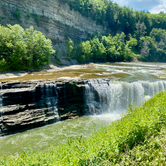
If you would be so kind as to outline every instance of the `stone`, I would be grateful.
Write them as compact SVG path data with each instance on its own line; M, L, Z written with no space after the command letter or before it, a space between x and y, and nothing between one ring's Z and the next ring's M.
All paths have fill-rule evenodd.
M24 28L28 28L32 26L37 30L41 31L46 37L51 39L54 45L61 44L59 43L64 43L69 36L73 41L82 41L87 39L88 35L88 33L93 34L97 31L101 33L101 34L105 34L106 30L109 32L111 30L106 27L100 26L102 25L97 25L96 22L91 19L81 15L78 11L72 10L70 8L68 4L68 1L56 0L22 0L1 0L0 3L0 19L1 25L12 24L19 24ZM16 10L20 12L20 21L15 15L15 14ZM35 15L37 17L34 17L34 13Z
M0 116L0 125L1 135L7 135L12 134L34 128L43 126L49 124L54 123L60 120L74 119L84 115L84 80L74 81L59 81L55 82L49 81L45 81L13 82L2 82L2 103L3 113L1 118ZM35 89L31 88L35 85Z

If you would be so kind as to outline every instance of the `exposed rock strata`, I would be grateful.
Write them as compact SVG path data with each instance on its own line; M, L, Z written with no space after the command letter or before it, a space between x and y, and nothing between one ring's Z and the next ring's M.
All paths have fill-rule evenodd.
M18 132L27 130L33 128L42 126L56 122L60 120L73 119L78 117L84 114L84 85L83 81L74 81L66 82L62 81L56 82L48 81L42 82L33 81L35 82L24 82L6 83L2 83L1 97L2 99L2 106L0 109L4 111L0 119L0 126L1 136L11 134Z
M72 10L70 10L70 8L65 0L9 0L1 0L0 3L0 24L3 25L10 24L14 24L18 23L19 24L25 28L29 28L30 26L34 26L36 30L38 30L42 32L46 37L51 39L52 40L54 44L60 43L64 43L67 37L69 37L76 41L84 40L88 37L88 33L94 33L98 31L103 34L106 30L106 27L104 27L100 25L96 25L96 22L89 18L83 17L79 12Z

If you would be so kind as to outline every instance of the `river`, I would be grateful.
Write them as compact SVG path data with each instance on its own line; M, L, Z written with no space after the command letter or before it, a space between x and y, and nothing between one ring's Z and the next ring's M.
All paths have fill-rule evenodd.
M71 66L69 67L52 69L47 71L42 72L26 73L18 77L18 73L12 75L2 76L0 81L14 81L43 80L48 79L52 80L71 79L92 79L89 84L86 85L86 104L89 110L95 114L92 116L85 116L77 119L60 122L47 126L31 130L17 134L3 137L0 137L0 156L8 153L12 154L21 153L25 150L31 149L35 151L45 150L48 146L52 145L57 145L64 142L69 137L77 137L81 136L86 137L90 136L93 132L97 131L101 128L109 125L111 122L121 118L122 113L126 110L130 103L136 105L141 105L143 101L147 100L157 92L162 91L166 88L166 82L164 70L166 69L166 64L162 63L106 63L104 64L96 64ZM100 103L94 103L93 88L100 94ZM109 78L110 80L108 85L103 83L101 78ZM96 112L100 112L100 115L95 115ZM0 102L0 107L2 105Z

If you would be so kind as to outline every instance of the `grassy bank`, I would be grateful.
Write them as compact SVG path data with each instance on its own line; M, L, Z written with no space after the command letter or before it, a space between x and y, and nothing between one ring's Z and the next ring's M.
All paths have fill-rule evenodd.
M33 152L26 152L18 156L8 156L8 155L0 157L0 165L12 166L19 165L56 165L60 166L77 165L97 165L95 166L102 165L164 165L166 158L166 96L166 92L161 92L152 98L148 101L142 106L135 108L131 107L122 118L122 119L114 122L109 126L100 130L100 131L94 134L86 140L85 140L80 137L76 139L69 138L66 144L56 147L49 147L46 151L37 153Z

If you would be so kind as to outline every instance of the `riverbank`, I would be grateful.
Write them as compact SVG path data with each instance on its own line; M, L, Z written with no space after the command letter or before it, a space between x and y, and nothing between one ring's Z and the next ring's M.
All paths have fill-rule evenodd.
M11 80L9 79L13 80L14 77L14 80L17 80L18 77L18 81L20 77L23 77L29 74L30 75L34 75L34 73L42 73L46 72L44 73L58 72L68 70L85 69L91 68L94 67L94 64L92 63L89 64L79 65L69 65L68 67L68 65L60 67L52 64L49 65L44 68L36 70L28 71L11 71L1 72L0 75L0 81L6 81L7 79ZM64 81L66 79L71 79L71 77L64 77Z
M162 79L166 79L166 64L164 63L152 63L134 62L136 63L130 62L131 63L124 62L120 62L122 63L92 63L79 65L59 66L52 64L41 69L32 71L28 71L6 72L1 72L0 75L0 82L19 81L44 80L56 80L54 81L63 80L76 80L81 79L108 78L112 80L116 80L129 81L146 80L153 81ZM144 73L144 77L142 74L139 73Z
M24 152L23 154L15 156L5 155L0 158L0 165L39 165L95 165L137 165L142 165L146 164L151 165L164 165L166 156L166 143L165 139L166 131L166 92L161 92L143 104L145 105L135 108L131 107L121 119L114 122L109 126L100 130L100 131L94 134L86 140L81 137L75 139L69 138L66 143L57 147L49 147L46 151L37 153L33 152Z

